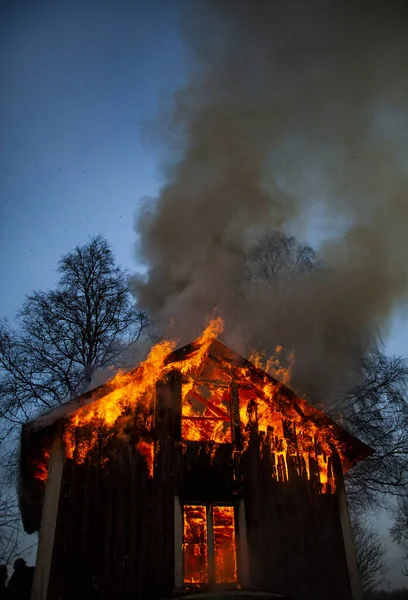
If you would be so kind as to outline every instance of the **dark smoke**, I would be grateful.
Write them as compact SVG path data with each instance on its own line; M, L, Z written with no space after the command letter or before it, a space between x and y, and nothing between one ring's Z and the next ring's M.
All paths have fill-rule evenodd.
M147 265L148 275L133 278L133 290L140 303L155 318L164 335L170 319L174 319L173 333L186 343L198 335L215 306L226 322L224 341L245 354L254 342L271 351L277 343L295 352L295 385L300 392L312 391L322 399L352 378L356 353L370 348L377 331L384 332L393 309L406 299L408 208L407 200L408 34L405 3L385 2L220 0L186 3L183 34L191 54L191 74L188 85L177 93L167 125L175 137L171 149L175 162L166 165L166 182L156 201L149 200L137 217L138 259ZM307 238L311 209L315 209L346 224L319 249L321 268L307 276L297 276L287 286L245 285L242 280L242 255L268 231L286 233L295 227L301 238ZM163 128L164 117L157 124Z

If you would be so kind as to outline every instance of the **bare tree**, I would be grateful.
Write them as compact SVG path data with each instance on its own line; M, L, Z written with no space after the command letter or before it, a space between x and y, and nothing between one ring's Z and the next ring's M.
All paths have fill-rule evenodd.
M27 298L17 318L17 327L13 328L4 320L0 326L0 444L2 475L6 484L1 490L2 515L0 536L6 540L5 552L11 554L19 538L18 515L10 487L14 479L17 461L16 455L17 437L21 424L33 416L72 398L91 387L95 374L100 370L120 366L124 350L135 344L147 324L146 314L136 309L128 290L126 272L116 266L111 248L103 236L95 236L60 259L58 267L59 279L56 289L49 291L36 291Z
M398 357L389 357L385 355L375 332L370 337L372 343L368 350L350 342L350 349L355 361L356 380L351 388L344 389L330 407L326 405L326 410L335 420L341 415L342 424L352 433L373 448L374 454L354 468L347 476L347 485L351 505L362 510L386 504L390 496L405 496L408 489L408 404L407 399L408 367L405 361ZM306 279L313 284L312 277L319 272L320 267L317 256L308 245L298 243L295 238L286 236L279 232L271 232L261 237L242 257L242 272L238 275L244 286L270 286L276 306L281 296L286 311L286 297L293 285L298 286L299 280Z
M399 589L385 590L383 589L370 591L364 594L364 599L367 600L408 600L408 589L404 588Z
M382 583L387 570L385 558L386 552L386 548L379 535L371 525L361 518L354 517L353 522L353 528L356 551L357 564L359 572L361 585L364 592L370 591L376 588Z
M18 504L15 492L9 485L2 483L0 486L0 564L10 564L16 557L27 555L30 549L22 544L23 534Z
M124 348L134 343L140 336L147 322L146 314L135 309L128 292L126 273L114 264L114 258L108 242L100 235L91 239L88 244L76 247L74 251L61 258L58 268L60 276L56 289L51 291L36 291L27 298L19 315L18 328L12 330L5 321L0 328L0 415L11 424L20 423L42 410L50 408L81 393L90 387L95 373L99 370L118 363Z
M251 285L260 285L266 283L274 287L287 288L298 277L307 275L316 269L318 265L315 251L309 245L300 243L293 237L288 237L278 231L272 231L262 236L242 257L244 275L243 280Z
M352 505L361 509L373 507L378 503L384 505L390 496L404 496L408 488L408 410L407 395L408 369L406 362L398 357L388 357L377 349L361 357L360 379L356 386L346 392L340 403L344 425L354 434L373 448L374 454L357 465L347 476L347 481L350 501Z
M408 577L408 494L398 500L398 504L393 510L393 518L394 522L390 532L393 539L396 543L398 543L403 551L406 565L403 569L403 574Z

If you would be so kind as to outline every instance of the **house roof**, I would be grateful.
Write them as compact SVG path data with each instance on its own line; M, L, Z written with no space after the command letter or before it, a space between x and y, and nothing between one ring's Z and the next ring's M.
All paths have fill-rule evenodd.
M272 402L264 397L265 386L271 386L279 392L274 398L276 413L290 419L305 420L328 432L343 448L343 470L346 471L359 461L373 453L370 448L305 400L297 396L294 392L261 369L214 338L207 346L205 357L196 376L201 380L216 382L222 385L228 385L235 380L240 388L240 404L262 397L264 402ZM58 426L66 421L82 408L99 400L118 387L117 380L114 379L75 398L26 423L22 429L19 491L21 511L25 528L29 533L38 529L45 483L35 475L35 465L41 461L41 454ZM171 352L164 361L165 370L179 369L187 361L195 356L203 346L199 340ZM121 380L124 387L127 382L143 377L143 370L141 366L127 372Z

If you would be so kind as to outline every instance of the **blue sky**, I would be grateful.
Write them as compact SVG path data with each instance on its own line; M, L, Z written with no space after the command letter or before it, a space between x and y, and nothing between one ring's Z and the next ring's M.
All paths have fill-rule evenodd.
M177 28L181 4L180 0L74 0L68 3L61 0L39 0L34 3L24 0L6 0L0 27L0 79L2 83L0 95L0 170L0 236L2 299L0 315L12 318L28 292L53 286L56 278L55 269L59 257L87 239L88 235L103 233L113 245L118 262L130 269L135 269L133 218L139 200L147 195L155 195L161 183L160 166L162 156L159 146L149 139L149 124L162 106L166 105L185 76L186 54ZM402 315L395 315L392 328L386 342L390 352L408 356L408 339L406 322ZM317 243L329 224L321 220L311 226L309 241Z
M155 0L149 2L137 1L57 2L10 2L1 26L1 119L0 246L3 259L0 265L0 278L3 288L1 314L11 317L32 288L45 288L53 285L58 257L86 239L89 234L103 233L113 245L118 262L130 268L136 266L133 257L133 216L140 197L156 194L159 184L159 150L149 140L147 124L182 80L184 53L177 31L178 3Z
M148 124L161 107L165 106L185 76L186 54L178 32L180 1L164 0L31 1L7 0L3 2L3 17L0 21L0 149L0 278L2 293L0 316L12 317L31 290L53 287L58 258L91 235L103 233L113 246L118 263L135 270L133 217L140 199L156 193L161 183L160 165L164 150L150 140ZM408 356L407 320L400 314L394 316L386 345L389 352ZM315 225L310 230L310 241L317 243L327 224Z

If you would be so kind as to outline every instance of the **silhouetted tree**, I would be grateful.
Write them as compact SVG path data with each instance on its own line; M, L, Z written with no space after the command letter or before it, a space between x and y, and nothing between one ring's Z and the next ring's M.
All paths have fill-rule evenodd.
M364 600L408 600L408 589L404 588L388 590L373 590L367 591L364 595Z
M371 507L378 503L383 504L387 496L403 497L407 493L408 485L408 411L407 394L408 368L406 362L398 357L388 357L377 349L361 357L360 380L352 389L347 390L341 404L344 426L374 449L374 454L354 467L347 476L349 499L352 504L361 508Z
M15 452L17 437L22 423L43 411L49 409L78 395L91 387L96 371L121 366L123 351L136 343L147 324L147 315L142 311L137 310L128 290L127 272L115 265L113 253L109 243L101 236L95 236L82 246L78 246L60 259L58 266L59 279L55 289L48 291L34 291L26 300L16 322L16 327L12 327L4 320L0 325L0 446L1 458L0 477L6 482L1 499L7 515L0 522L0 536L9 535L9 543L13 544L14 534L10 528L12 523L9 510L9 487L15 475L17 461Z
M112 251L107 241L100 235L61 258L58 268L60 277L55 290L47 291L36 291L27 298L19 315L17 328L13 329L4 321L0 329L0 416L12 425L26 420L39 411L53 407L77 395L90 387L95 373L99 370L118 363L124 348L138 340L147 322L146 313L136 310L128 291L126 273L115 265Z
M384 353L374 334L371 348L367 352L354 347L355 359L356 381L352 387L343 391L330 407L325 406L325 410L336 420L340 415L343 426L374 449L374 454L351 470L346 479L350 503L359 510L386 504L390 496L404 496L408 489L408 404L407 400L408 370L407 362L398 357L388 357ZM319 274L320 267L317 255L310 246L300 243L293 237L272 231L261 237L242 257L242 272L239 276L246 286L270 286L275 305L280 294L284 306L292 284L297 286L300 280L306 280L313 286L313 276ZM295 287L301 303L300 287Z
M386 548L379 535L371 525L362 518L353 517L353 528L356 551L357 563L360 577L360 581L363 591L366 592L377 588L383 581L386 570L386 561L385 563Z
M19 555L22 553L22 531L17 499L14 491L10 486L3 483L0 486L0 563L9 564Z
M408 577L408 495L398 499L398 504L393 510L394 523L390 531L393 539L400 546L403 551L406 564L403 570L403 574Z

